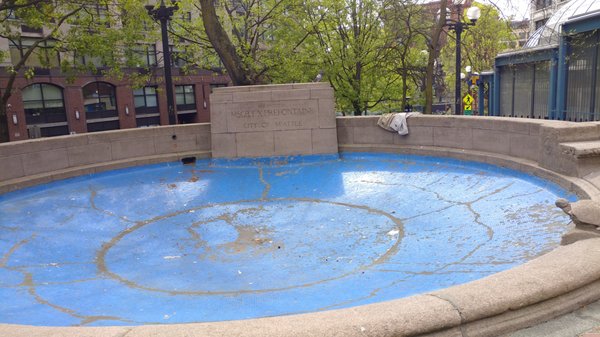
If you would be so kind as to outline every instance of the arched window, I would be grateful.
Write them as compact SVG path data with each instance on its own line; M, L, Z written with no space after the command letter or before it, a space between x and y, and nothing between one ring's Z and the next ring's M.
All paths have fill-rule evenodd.
M51 84L41 83L37 83L25 87L22 91L23 104L30 138L64 135L69 133L66 112L64 106L63 92L61 88Z
M117 129L120 127L116 100L116 91L114 86L108 83L102 82L93 82L83 87L84 107L85 107L87 122L87 127L89 132Z

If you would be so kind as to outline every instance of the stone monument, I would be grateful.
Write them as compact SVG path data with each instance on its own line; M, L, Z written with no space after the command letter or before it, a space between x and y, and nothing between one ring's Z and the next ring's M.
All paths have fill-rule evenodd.
M219 158L257 157L338 153L338 147L335 111L334 91L328 83L318 83L247 86L216 88L210 96L211 108L211 137L212 157Z

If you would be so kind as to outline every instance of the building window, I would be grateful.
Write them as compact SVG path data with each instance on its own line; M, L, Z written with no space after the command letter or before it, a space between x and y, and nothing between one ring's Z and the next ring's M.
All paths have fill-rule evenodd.
M158 109L157 94L156 87L152 86L148 86L141 88L134 90L134 97L136 116L140 115L149 114L158 114Z
M86 112L88 131L92 132L115 129L119 129L119 121L116 102L116 94L115 87L109 83L101 82L93 82L83 87L84 107Z
M84 11L97 21L105 21L108 17L108 5L96 4L86 4L88 5L84 5Z
M153 44L140 44L134 46L131 51L131 55L130 60L131 64L137 67L144 67L155 66L157 65L156 46Z
M540 10L543 9L547 7L549 7L553 4L553 0L536 0L535 5L536 3L536 10Z
M45 40L38 44L35 50L28 58L25 64L27 67L48 68L55 68L59 67L60 63L59 53L54 49L55 45L55 40ZM22 39L10 42L9 47L12 62L15 64L19 62L24 56L24 54L40 39L30 38L22 38Z
M68 127L62 89L57 86L49 84L33 84L23 89L22 94L23 103L28 129L32 138L38 136L47 137L68 134Z
M184 67L188 64L185 58L185 52L178 48L172 45L170 46L171 56L171 65L174 67L180 67L178 68Z
M188 11L189 12L185 12L181 13L181 20L185 22L191 22L192 13Z
M549 19L545 19L537 21L535 23L535 30L536 30L545 25L548 20Z
M176 85L175 88L176 100L177 110L180 111L196 110L195 101L194 85Z

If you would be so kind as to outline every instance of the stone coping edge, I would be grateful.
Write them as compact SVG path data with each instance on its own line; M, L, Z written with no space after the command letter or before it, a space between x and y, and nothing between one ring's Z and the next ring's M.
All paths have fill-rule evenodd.
M378 336L442 336L463 337L494 336L530 326L571 311L600 299L600 239L589 239L555 249L520 266L461 285L400 299L344 309L294 315L234 321L167 325L147 325L130 327L41 327L0 323L0 337L66 337L70 336L85 337L184 337L241 336L245 337ZM538 166L536 162L487 152L436 147L385 145L339 145L340 152L385 152L441 156L483 162L515 169L549 179L582 196L600 200L600 188L583 179L564 176ZM178 160L183 157L210 158L210 152L183 152L174 154L143 157L73 168L25 178L6 181L0 185L0 194L5 189L12 190L60 179L126 167Z

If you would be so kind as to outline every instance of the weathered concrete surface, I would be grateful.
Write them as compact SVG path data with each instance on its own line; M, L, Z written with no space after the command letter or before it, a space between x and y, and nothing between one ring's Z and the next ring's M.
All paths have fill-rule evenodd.
M594 302L575 311L535 326L504 335L501 337L578 337L597 337L600 332L600 302Z

